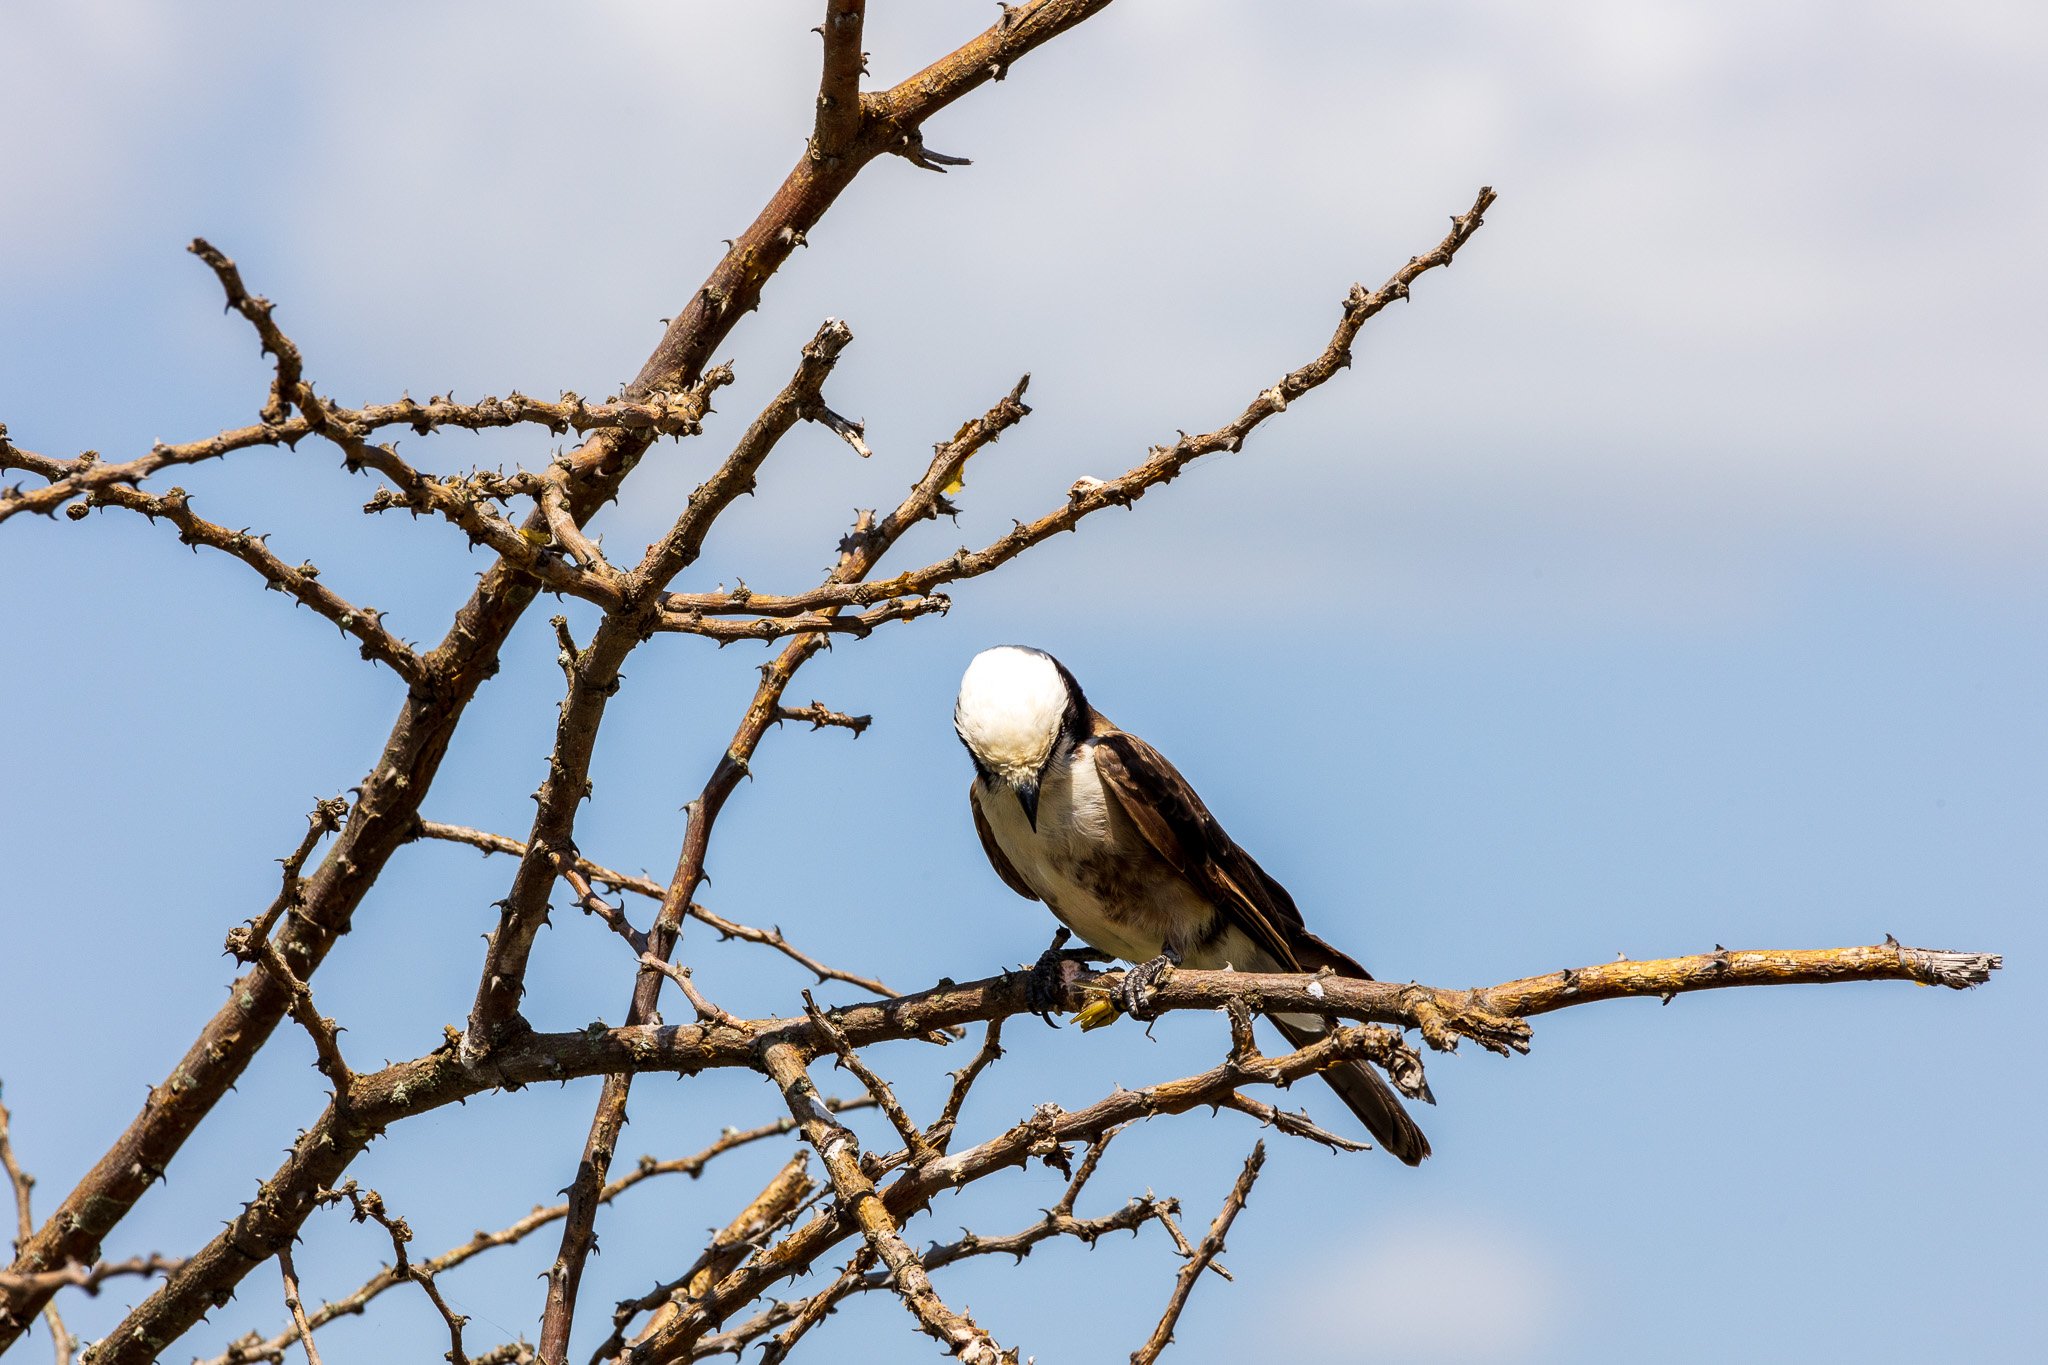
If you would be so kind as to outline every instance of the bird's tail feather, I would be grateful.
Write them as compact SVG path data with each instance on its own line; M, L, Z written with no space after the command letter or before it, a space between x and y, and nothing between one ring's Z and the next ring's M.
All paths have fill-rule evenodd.
M1410 1166L1418 1165L1432 1151L1425 1135L1408 1114L1389 1083L1363 1061L1344 1061L1319 1073L1385 1150ZM1328 1031L1328 1025L1317 1016L1275 1016L1272 1020L1289 1043L1298 1049L1315 1041Z

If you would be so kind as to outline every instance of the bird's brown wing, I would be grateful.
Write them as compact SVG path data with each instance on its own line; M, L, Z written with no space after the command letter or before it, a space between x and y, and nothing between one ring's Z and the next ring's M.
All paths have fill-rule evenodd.
M1341 974L1370 979L1363 966L1308 931L1289 893L1227 834L1190 785L1155 748L1097 716L1093 738L1096 769L1104 787L1154 850L1178 872L1206 894L1217 909L1287 970L1316 970L1327 967Z
M1019 895L1034 901L1042 899L1024 880L1002 851L982 810L977 793L980 779L974 779L970 785L969 802L976 830L988 861L1003 882Z
M1288 970L1329 970L1370 980L1362 965L1307 930L1290 894L1229 837L1183 777L1151 746L1097 716L1093 735L1096 768L1105 789L1157 853L1199 889L1221 913ZM1320 1074L1387 1151L1413 1166L1430 1155L1429 1142L1386 1082L1363 1061L1347 1061L1329 1067ZM1328 1032L1327 1022L1300 1016L1275 1015L1273 1020L1294 1047L1304 1046Z

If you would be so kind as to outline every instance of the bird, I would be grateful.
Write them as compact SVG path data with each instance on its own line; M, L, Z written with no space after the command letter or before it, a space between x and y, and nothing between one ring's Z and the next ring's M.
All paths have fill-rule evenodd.
M1062 926L1034 973L1034 1000L1050 1009L1065 942L1074 934L1098 953L1132 962L1121 992L1128 1011L1170 966L1274 972L1323 972L1370 980L1365 967L1308 930L1290 894L1229 836L1188 782L1156 749L1092 708L1075 676L1053 656L1035 648L1010 645L984 650L972 659L963 675L954 710L955 730L975 765L969 801L982 848L998 877L1020 896L1045 903ZM1386 1081L1363 1061L1345 1061L1320 1073L1385 1150L1412 1167L1430 1154L1430 1144ZM1326 1034L1332 1026L1318 1015L1274 1014L1271 1020L1297 1049Z

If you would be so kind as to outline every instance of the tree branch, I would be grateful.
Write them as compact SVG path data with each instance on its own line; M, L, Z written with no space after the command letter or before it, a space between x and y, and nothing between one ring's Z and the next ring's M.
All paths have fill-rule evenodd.
M732 1270L766 1238L792 1218L817 1185L808 1175L809 1152L800 1147L768 1183L712 1240L695 1262L677 1279L658 1286L647 1295L620 1303L614 1313L614 1332L593 1354L593 1363L612 1357L623 1347L623 1328L640 1312L653 1307L656 1311L635 1341L658 1330L682 1311L683 1304L698 1296Z
M786 1115L768 1123L746 1129L730 1129L706 1147L688 1156L663 1160L644 1155L630 1172L606 1184L599 1197L606 1204L648 1179L677 1173L697 1179L710 1162L730 1151L795 1131L795 1121ZM498 1231L477 1233L468 1241L420 1264L419 1269L435 1277L489 1250L515 1244L532 1233L566 1216L570 1206L565 1202L535 1210ZM373 1300L405 1279L394 1266L379 1272L347 1296L324 1304L309 1316L314 1329L343 1316L362 1314ZM200 1365L241 1365L260 1360L282 1360L289 1346L299 1339L295 1326L267 1340L254 1332L236 1341L231 1350ZM873 1102L867 1098L830 1099L825 1103L836 1112L869 1107ZM472 1365L481 1365L487 1356L479 1356Z
M1150 489L1173 480L1195 459L1220 451L1237 452L1254 429L1352 364L1351 345L1364 324L1395 300L1408 298L1411 283L1429 270L1447 266L1482 224L1484 212L1497 196L1482 188L1468 212L1453 219L1451 231L1430 251L1412 258L1375 292L1354 284L1334 335L1319 355L1258 394L1233 421L1200 436L1182 435L1173 445L1154 447L1147 460L1115 479L1080 478L1061 505L1031 523L1022 524L977 552L962 550L950 557L888 578L852 584L830 584L796 595L754 594L737 606L715 594L673 595L667 604L670 614L744 611L760 616L777 616L919 596L948 584L986 574L1057 534L1075 529L1087 516L1112 506L1131 506ZM942 488L956 480L973 450L959 451Z
M1131 1365L1151 1365L1173 1339L1173 1331L1197 1280L1205 1269L1213 1269L1229 1277L1215 1261L1224 1249L1224 1241L1231 1224L1243 1207L1264 1163L1265 1150L1262 1140L1254 1148L1207 1234L1177 1275L1175 1286L1160 1321L1144 1345L1130 1356Z
M762 929L725 918L694 901L686 909L687 916L709 926L723 938L769 947L803 967L820 980L837 980L885 997L899 993L878 979L831 966L790 944L778 928ZM423 820L416 823L415 836L466 844L485 852L521 856L526 845L507 836L444 823ZM621 873L578 855L571 864L576 872L594 882L661 902L667 887L651 878ZM644 951L644 942L635 943L636 951Z
M175 486L160 496L112 483L91 491L75 511L88 507L116 507L141 514L153 521L161 518L175 527L183 544L217 550L244 562L261 576L267 586L309 607L359 643L362 658L386 665L413 688L429 685L426 664L412 648L382 626L382 611L352 604L319 581L319 569L309 561L293 567L269 549L266 535L231 529L196 515L186 490Z
M835 163L812 163L807 152L667 330L622 401L641 404L686 389L703 376L712 353L740 318L759 304L762 289L866 164L923 119L1006 69L1009 62L1099 11L1107 0L1037 0L973 41L863 108L863 136ZM311 884L302 928L278 945L303 980L317 968L417 816L475 687L496 670L501 647L535 595L537 583L521 565L500 560L457 613L442 644L429 656L437 684L427 696L409 696L358 800L355 816ZM159 1090L17 1257L15 1271L32 1271L91 1256L103 1236L124 1217L269 1037L286 1009L286 993L261 972L242 979L172 1072L180 1086ZM579 525L613 496L655 438L649 429L607 426L571 456L563 473ZM204 1310L203 1301L173 1292L156 1295L130 1315L131 1335L102 1350L101 1365L140 1359L187 1330ZM8 1295L0 1328L2 1351L42 1300ZM537 514L526 527L543 533Z
M807 1072L805 1052L790 1043L772 1043L759 1050L760 1066L779 1087L807 1140L819 1152L840 1202L843 1217L856 1221L869 1246L892 1274L896 1292L927 1333L968 1365L998 1365L1004 1355L988 1335L968 1317L949 1308L938 1296L918 1255L904 1239L900 1228L862 1168L859 1144L852 1133L821 1105Z

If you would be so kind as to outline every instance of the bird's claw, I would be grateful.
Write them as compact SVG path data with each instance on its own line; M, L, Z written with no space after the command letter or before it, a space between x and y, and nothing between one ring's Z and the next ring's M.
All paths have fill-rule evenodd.
M1101 956L1090 949L1064 949L1072 934L1063 928L1029 971L1026 982L1026 994L1029 1010L1054 1028L1060 1027L1052 1015L1064 1008L1071 967L1083 965Z
M1129 968L1113 991L1113 1002L1122 1012L1142 1021L1155 1017L1150 998L1155 987L1178 964L1172 954L1162 954L1156 958Z

